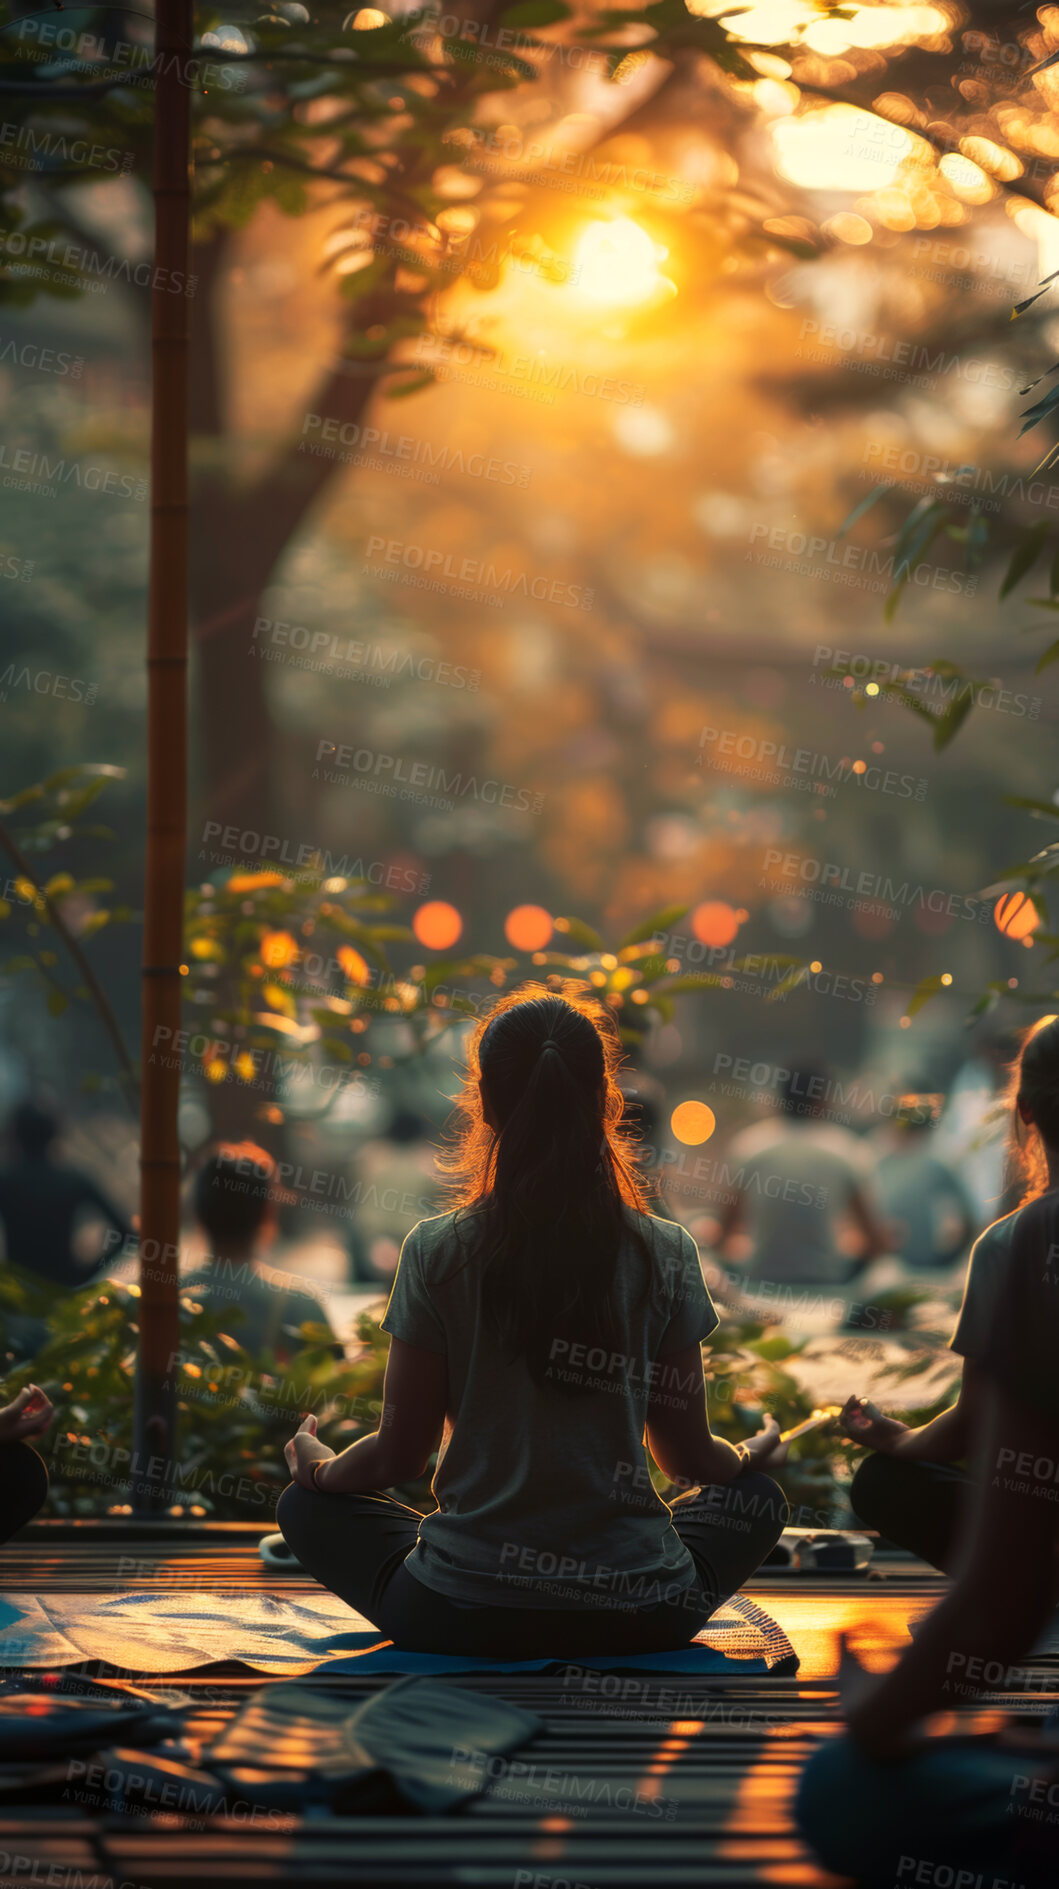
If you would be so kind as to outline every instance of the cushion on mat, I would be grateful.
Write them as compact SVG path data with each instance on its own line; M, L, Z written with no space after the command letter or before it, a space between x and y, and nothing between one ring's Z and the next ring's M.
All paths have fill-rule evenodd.
M338 1599L324 1590L289 1598L257 1590L241 1593L164 1592L38 1596L13 1593L4 1598L19 1616L0 1628L0 1666L29 1669L66 1666L92 1660L140 1673L174 1673L232 1661L279 1676L302 1676L325 1664L331 1673L441 1674L471 1671L533 1672L571 1663L546 1659L504 1661L402 1652ZM797 1659L784 1632L764 1610L741 1594L725 1602L690 1646L671 1653L592 1656L579 1663L596 1670L635 1669L708 1675L727 1672L780 1674L797 1670Z

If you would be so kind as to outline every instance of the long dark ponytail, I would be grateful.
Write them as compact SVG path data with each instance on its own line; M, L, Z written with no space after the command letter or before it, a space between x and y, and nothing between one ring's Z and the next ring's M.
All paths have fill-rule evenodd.
M614 1353L623 1347L613 1288L619 1247L629 1228L626 1209L647 1212L646 1194L635 1167L636 1146L622 1127L623 1098L615 1077L622 1057L620 1040L611 1015L574 984L556 992L538 984L501 999L469 1039L467 1075L459 1105L462 1119L454 1147L442 1164L450 1174L458 1228L479 1267L482 1312L507 1355L524 1359L532 1377L573 1391L587 1386L577 1374L554 1368L573 1342ZM649 1259L648 1243L639 1237L643 1257Z

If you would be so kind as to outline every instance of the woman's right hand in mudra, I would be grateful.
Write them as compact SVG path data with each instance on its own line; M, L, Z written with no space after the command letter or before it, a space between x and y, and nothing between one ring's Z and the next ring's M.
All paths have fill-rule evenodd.
M321 1441L317 1435L317 1418L311 1414L305 1417L294 1436L285 1446L284 1455L287 1467L296 1483L309 1490L314 1489L313 1466L315 1462L334 1459L335 1452Z
M33 1383L23 1387L11 1403L0 1408L0 1442L11 1442L42 1433L49 1425L54 1414L53 1406L44 1392Z
M761 1430L746 1440L744 1446L748 1455L750 1469L769 1471L779 1467L786 1461L789 1445L782 1440L778 1422L773 1415L768 1415Z

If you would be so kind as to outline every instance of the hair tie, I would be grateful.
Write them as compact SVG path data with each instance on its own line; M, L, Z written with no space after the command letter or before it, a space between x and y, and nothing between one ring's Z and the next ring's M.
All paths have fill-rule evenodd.
M542 1041L540 1048L541 1052L549 1047L559 1049L558 1042L552 1037L548 1037Z

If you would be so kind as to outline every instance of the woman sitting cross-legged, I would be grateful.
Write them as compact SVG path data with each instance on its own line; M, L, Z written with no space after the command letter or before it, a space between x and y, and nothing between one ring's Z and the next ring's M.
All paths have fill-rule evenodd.
M1051 1680L1032 1650L1059 1601L1059 1273L1059 1179L1016 1215L997 1296L980 1339L978 1393L967 1439L976 1474L961 1509L950 1591L919 1627L903 1659L883 1676L864 1674L851 1657L840 1674L848 1736L825 1740L803 1774L797 1805L801 1828L826 1868L875 1889L913 1883L974 1885L974 1889L1054 1889L1059 1875L1059 1712L1040 1722L1036 1714L1048 1701ZM1022 1709L1012 1724L997 1731L996 1693L1021 1697ZM958 1708L977 1702L988 1709L982 1719L959 1719ZM939 1736L938 1715L956 1734Z
M1026 1191L1020 1208L986 1228L972 1248L961 1313L950 1346L964 1361L957 1403L917 1429L884 1414L865 1398L850 1397L842 1412L843 1427L851 1440L870 1447L853 1480L850 1498L859 1521L950 1575L955 1571L965 1510L977 1491L975 1472L966 1465L972 1436L980 1417L987 1387L983 1366L1005 1298L1013 1248L1033 1203L1059 1186L1059 1017L1048 1017L1027 1032L1009 1080L1009 1098L1018 1171ZM1054 1255L1051 1264L1053 1281L1059 1281Z
M763 1471L785 1456L775 1421L737 1448L710 1434L700 1346L718 1322L703 1281L695 1244L680 1226L651 1216L623 1130L617 1028L601 1005L539 989L503 999L473 1034L462 1102L463 1130L449 1165L458 1188L456 1210L420 1223L406 1238L383 1326L392 1337L379 1428L337 1456L318 1439L310 1417L286 1448L294 1481L281 1495L277 1520L289 1547L308 1570L397 1644L409 1650L517 1658L672 1650L685 1645L771 1551L788 1517L783 1492ZM383 1491L422 1474L440 1438L432 1511L424 1518ZM658 1468L687 1491L669 1506L653 1491L644 1434Z

